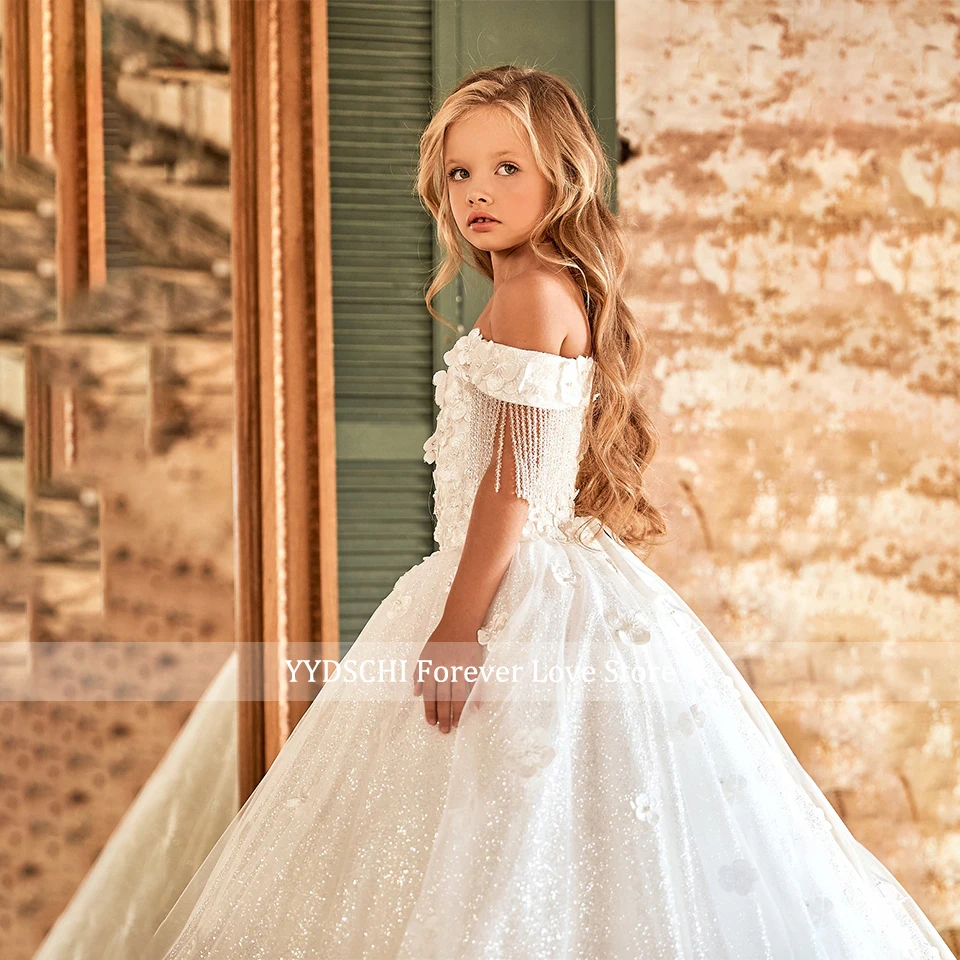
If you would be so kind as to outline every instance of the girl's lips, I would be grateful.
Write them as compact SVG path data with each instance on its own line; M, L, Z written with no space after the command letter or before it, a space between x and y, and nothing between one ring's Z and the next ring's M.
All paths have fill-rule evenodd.
M467 225L470 229L483 230L498 225L500 221L492 220L486 220L484 221L476 220Z

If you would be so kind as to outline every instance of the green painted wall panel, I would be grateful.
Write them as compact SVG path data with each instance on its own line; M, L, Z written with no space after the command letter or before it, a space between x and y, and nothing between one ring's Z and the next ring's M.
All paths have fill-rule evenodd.
M432 221L412 194L420 135L432 112L463 75L479 66L506 62L527 63L563 75L578 90L603 138L612 169L616 169L614 0L332 0L329 4L331 185L341 619L341 654L345 652L400 574L434 550L430 467L422 462L423 443L435 427L432 374L457 336L432 320L422 299L439 256ZM471 272L437 297L436 309L464 333L471 327L490 294L489 284Z

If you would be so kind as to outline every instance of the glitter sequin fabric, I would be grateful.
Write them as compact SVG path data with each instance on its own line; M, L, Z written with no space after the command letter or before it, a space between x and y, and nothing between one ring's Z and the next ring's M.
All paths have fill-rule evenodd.
M472 330L446 354L449 368L437 375L438 430L425 445L425 459L436 464L439 548L401 576L340 665L394 659L407 669L371 682L349 682L345 671L325 685L268 772L193 878L146 951L143 960L727 960L945 960L953 955L901 884L847 830L719 644L675 591L591 517L585 545L570 539L582 418L591 400L591 358L564 358L487 341ZM479 464L494 450L473 451L507 407L533 406L546 414L527 420L527 443L517 445L532 501L529 520L478 637L492 676L475 684L459 727L445 735L425 722L422 701L411 693L414 662L440 618L461 554Z

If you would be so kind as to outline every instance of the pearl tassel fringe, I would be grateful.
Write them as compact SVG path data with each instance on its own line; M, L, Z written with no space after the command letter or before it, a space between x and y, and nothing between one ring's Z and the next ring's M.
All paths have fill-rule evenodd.
M496 442L496 490L500 491L503 450L508 424L513 448L516 496L549 510L566 501L575 491L566 489L565 479L570 475L568 460L576 456L583 411L579 406L557 410L506 401L475 388L475 397L471 407L470 475L478 486L493 456L493 447Z

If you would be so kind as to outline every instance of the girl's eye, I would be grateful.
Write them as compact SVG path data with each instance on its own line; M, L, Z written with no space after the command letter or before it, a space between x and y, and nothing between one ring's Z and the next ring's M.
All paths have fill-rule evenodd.
M460 179L455 176L457 172L464 169L458 167L450 170L447 176L449 180L456 182L460 182ZM519 170L516 164L508 161L504 161L498 166L507 166L511 167L515 170Z

